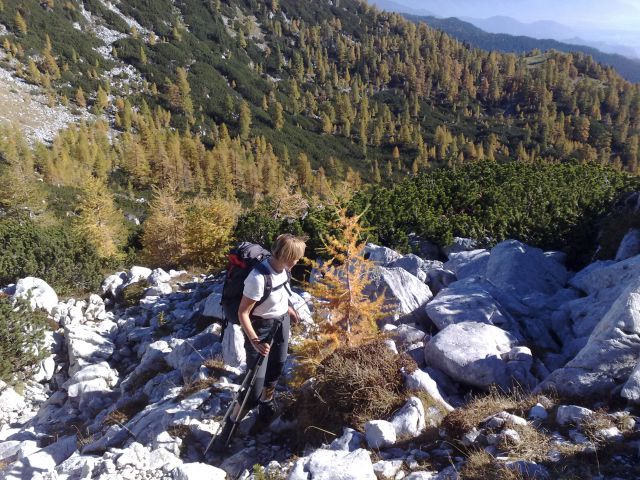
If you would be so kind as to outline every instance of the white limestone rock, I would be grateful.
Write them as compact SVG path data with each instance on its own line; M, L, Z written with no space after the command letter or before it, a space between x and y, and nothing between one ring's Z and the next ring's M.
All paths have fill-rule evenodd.
M442 290L425 307L426 314L440 331L449 325L466 321L484 323L494 325L509 331L518 330L514 320L507 310L492 296L490 287L472 276L463 280L452 283L449 287Z
M417 256L412 254L405 255L400 258L389 263L387 267L394 268L401 268L418 278L421 282L425 283L427 279L427 268L424 260Z
M494 384L508 391L514 382L530 387L536 383L535 378L531 375L530 370L533 361L529 354L529 361L525 361L525 351L519 348L510 356L511 350L517 346L517 341L511 334L492 325L474 322L463 322L448 326L433 337L425 346L425 358L428 364L442 371L457 381L485 389Z
M486 273L486 270L490 255L489 251L485 249L476 249L476 250L457 252L459 253L451 253L447 262L444 263L444 269L448 270L454 273L457 279L460 280L467 277L476 276L484 277Z
M54 470L56 466L62 463L73 454L76 449L76 435L72 435L63 437L56 442L29 455L8 466L3 473L3 480L22 480L26 478L32 478L38 472L48 472Z
M619 385L628 381L637 364L640 353L640 276L626 282L626 289L619 295L591 334L586 345L563 367L552 372L536 390L541 391L552 388L561 395L573 397L595 396L608 394ZM621 262L615 265L620 265L626 262Z
M86 413L96 411L109 405L111 402L109 395L118 380L118 374L116 370L111 369L108 363L103 361L97 364L89 365L78 371L68 380L62 386L67 392L69 400L82 411Z
M117 272L105 278L101 285L101 291L103 295L108 294L113 297L115 297L127 279L127 273L123 271Z
M368 450L360 449L351 452L336 450L317 449L311 455L300 458L296 461L288 477L288 480L376 480L376 476L371 461Z
M410 438L414 438L420 434L426 427L425 414L424 407L421 400L416 397L410 397L402 408L395 413L390 419L390 423L394 426L397 438L403 439Z
M333 440L329 447L330 450L342 450L351 452L357 450L361 445L365 437L359 432L353 429L348 427L344 427L342 436Z
M205 479L210 480L226 480L226 475L225 471L214 466L203 463L186 463L176 467L171 473L173 480L201 480Z
M155 268L151 273L147 279L148 283L152 286L156 286L170 282L172 278L170 274L165 271L161 268Z
M0 415L3 417L11 412L20 411L26 407L26 403L24 397L20 395L11 387L0 380Z
M376 449L385 448L395 444L397 438L395 426L391 422L384 420L373 420L365 423L364 428L365 439L370 449Z
M574 405L562 405L558 407L556 415L556 422L560 425L564 426L569 424L578 425L584 420L594 413L592 411L586 408Z
M246 352L244 348L244 334L241 326L234 323L229 323L225 329L222 342L222 351L224 364L236 368L243 368L246 364Z
M486 277L488 281L503 291L512 293L519 298L529 295L533 292L539 292L550 296L565 286L568 279L566 268L552 257L545 256L543 251L537 248L530 247L516 240L506 240L493 247L487 264Z
M55 468L55 472L62 478L90 478L94 468L103 460L99 457L86 455L81 455L77 452L74 452L71 456Z
M429 394L431 398L439 404L445 411L453 411L454 409L450 404L434 379L424 370L417 369L410 374L405 374L405 382L408 390L425 391Z
M146 267L136 266L132 266L127 276L127 283L129 284L136 283L142 280L146 280L152 275L152 270Z
M46 310L49 314L58 303L58 297L55 291L44 280L33 277L27 277L17 281L15 288L14 298L28 300L29 304L32 309L40 308Z
M380 479L381 478L386 479L395 478L396 474L401 470L403 464L403 460L399 459L393 460L382 460L373 464L373 469Z
M206 299L203 306L202 315L222 320L225 319L225 314L223 308L221 304L222 296L222 285L216 285L213 290Z
M113 353L115 347L113 342L98 333L97 329L84 325L68 325L64 327L65 336L65 340L69 354L70 367L69 372L71 376L85 366L109 359Z
M414 323L421 323L425 316L423 307L433 296L428 286L403 269L399 268L392 268L378 267L376 274L371 280L370 284L365 289L365 293L372 299L384 294L386 299L386 303L395 307L396 315L404 321L413 320ZM394 317L391 314L387 321Z
M402 257L400 253L386 247L376 245L372 243L367 243L364 249L363 256L380 266L387 266L392 262Z
M628 379L622 389L621 394L622 397L636 404L640 403L640 362L637 363Z
M630 229L627 233L623 238L619 246L615 257L615 261L620 261L625 260L640 254L640 229Z
M454 237L453 241L451 244L444 247L443 250L448 259L453 253L456 253L473 250L477 248L477 241L473 239L467 238L458 237Z

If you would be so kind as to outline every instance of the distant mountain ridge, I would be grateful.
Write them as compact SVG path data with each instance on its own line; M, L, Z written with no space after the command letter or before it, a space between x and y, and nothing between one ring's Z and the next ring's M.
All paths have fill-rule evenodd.
M640 82L640 60L634 60L621 55L604 53L594 48L582 45L569 44L550 39L540 39L524 36L516 36L507 34L489 33L469 23L453 17L443 19L430 16L420 16L404 14L405 17L414 21L423 22L434 28L441 30L461 41L466 42L473 47L485 50L497 50L503 52L524 53L536 49L544 51L552 49L566 53L579 52L592 56L596 61L614 68L625 78L630 81L636 83Z
M590 37L584 30L553 21L548 20L525 23L511 17L501 15L487 18L457 17L461 20L469 23L489 33L500 33L518 36L526 36L538 39L552 39L564 43L582 45L595 48L604 53L619 54L632 59L639 58L640 51L627 44L619 44ZM428 15L437 17L439 15Z

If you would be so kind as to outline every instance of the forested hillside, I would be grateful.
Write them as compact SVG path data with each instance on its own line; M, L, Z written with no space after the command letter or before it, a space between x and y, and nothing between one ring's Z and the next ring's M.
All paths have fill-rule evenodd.
M606 165L635 175L639 166L640 88L586 55L551 52L527 55L505 54L474 49L422 23L417 24L354 0L321 2L293 0L130 1L113 4L100 0L55 2L0 0L1 66L48 92L49 101L92 111L98 120L62 131L52 145L28 145L17 131L7 129L0 140L3 179L0 202L6 217L25 216L42 227L73 224L77 234L87 236L101 259L130 262L142 249L151 261L173 265L217 263L203 259L231 237L238 213L270 224L306 217L307 206L332 197L332 189L342 198L366 185L389 186L408 177L443 167L457 167L480 160L521 165L562 162ZM206 232L191 227L205 218L221 226L212 242L205 245L198 239ZM123 225L122 210L148 222ZM162 232L181 235L180 242L167 242Z
M640 82L640 60L628 58L619 54L605 53L595 48L583 45L572 44L551 39L533 38L529 36L498 33L490 33L481 29L470 23L454 18L442 18L418 16L405 14L405 17L417 22L424 22L431 26L447 33L460 41L467 42L470 46L486 50L497 50L503 52L512 52L518 54L530 52L536 49L545 51L553 49L562 52L579 52L591 56L598 62L612 67L625 78L632 82Z

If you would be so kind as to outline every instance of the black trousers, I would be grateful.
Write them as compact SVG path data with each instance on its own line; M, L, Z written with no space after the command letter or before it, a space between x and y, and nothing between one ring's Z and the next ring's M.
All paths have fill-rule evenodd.
M246 412L256 406L264 388L275 388L279 378L282 373L288 354L288 347L290 332L290 319L288 313L281 318L280 325L274 337L274 341L272 345L269 353L263 362L257 374L254 388L248 393L249 397L246 406ZM252 317L252 325L258 337L261 341L265 340L269 333L274 323L280 319L263 319L259 317ZM254 365L260 355L253 347L246 334L244 346L246 353L246 360L248 366Z

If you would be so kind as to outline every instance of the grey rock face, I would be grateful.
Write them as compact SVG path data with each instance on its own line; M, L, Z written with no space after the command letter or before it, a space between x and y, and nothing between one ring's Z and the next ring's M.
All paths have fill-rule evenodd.
M640 353L640 278L628 284L628 286L618 297L591 334L587 343L566 366L551 373L540 386L539 390L550 388L563 395L574 397L594 396L608 394L619 385L627 382L637 364Z
M521 298L534 292L538 292L549 295L564 287L568 278L568 274L564 266L554 259L544 255L542 250L530 247L520 242L513 240L509 240L500 243L493 248L487 264L486 277L492 284L505 292L511 292Z
M454 273L458 280L472 276L485 276L490 253L487 249L478 249L477 250L465 251L450 254L448 261L444 263L444 268Z
M640 254L640 229L631 229L623 238L619 246L615 257L615 261L620 261L628 259L639 254Z
M451 324L468 321L495 325L512 332L516 327L513 320L509 314L490 293L483 282L470 277L461 281L455 282L441 292L425 306L426 313L433 323L441 330Z
M517 347L517 340L510 334L495 326L473 322L464 322L448 326L433 337L425 346L425 357L428 364L443 371L456 381L482 388L495 384L508 391L514 381L527 386L533 386L536 382L530 372L532 361L531 354L526 347Z
M363 253L365 257L380 266L386 266L402 257L400 253L386 247L380 246L370 243L366 244L366 245Z
M294 465L289 475L288 480L307 480L311 478L315 480L376 480L376 476L370 458L369 453L365 449L360 449L350 452L331 450L319 449L314 451L311 455L298 459Z
M397 314L401 321L419 323L424 319L424 312L421 307L432 298L432 294L428 286L403 269L399 268L391 268L379 267L378 274L364 290L372 299L384 294L388 304L395 306Z

